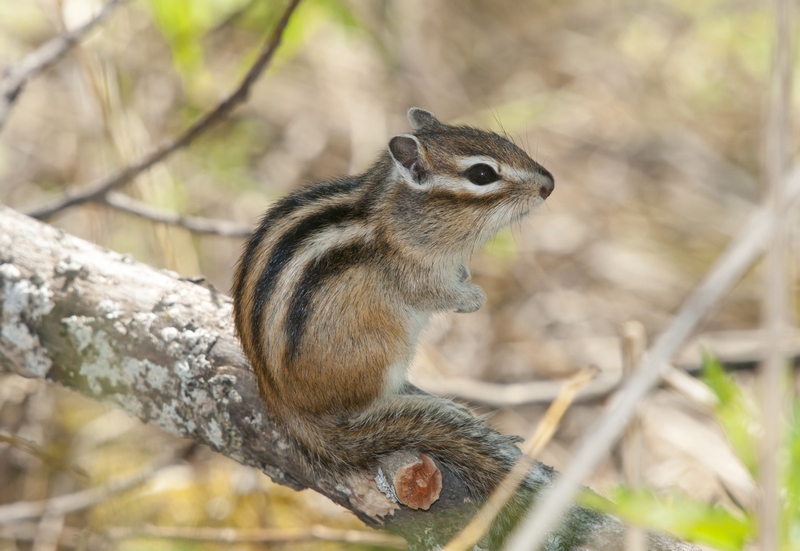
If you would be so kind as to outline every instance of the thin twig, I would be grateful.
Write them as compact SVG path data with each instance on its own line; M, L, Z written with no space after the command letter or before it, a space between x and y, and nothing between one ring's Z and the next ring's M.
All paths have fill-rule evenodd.
M759 254L766 248L775 220L771 205L759 207L739 234L718 260L705 278L684 303L670 325L659 337L649 351L637 373L624 387L595 423L589 427L577 445L573 461L549 491L536 504L513 537L507 549L513 551L537 549L551 529L565 513L584 479L606 455L625 429L638 403L660 382L660 366L669 359L695 328L697 324L743 274ZM783 209L788 209L800 193L800 167L796 167L789 177Z
M697 336L677 354L674 360L661 366L662 386L672 388L694 402L708 408L713 408L718 401L707 386L696 378L703 373L703 355L710 352L727 370L754 370L766 358L769 342L763 330L738 330L706 333ZM446 376L431 376L418 372L412 373L411 378L413 384L432 394L452 396L478 404L498 408L534 404L549 404L555 399L567 379L540 380L512 383L496 383L449 375L449 370L445 370ZM575 399L575 403L602 400L621 386L622 380L617 370L612 369L601 374L579 392ZM800 367L800 332L784 333L782 349L796 367ZM442 358L430 358L435 367L446 360Z
M29 79L51 66L56 62L78 42L97 24L107 18L122 0L109 0L96 16L74 30L53 38L29 54L18 63L5 71L0 86L0 130L3 126L23 87Z
M320 525L314 525L295 530L277 529L260 529L242 530L189 527L170 527L148 526L141 528L113 528L105 531L106 535L115 540L138 538L178 539L227 543L271 543L275 544L308 541L328 541L367 545L378 545L391 548L406 549L408 544L402 538L379 532L368 532L361 530L336 529Z
M639 408L637 408L633 418L622 440L620 448L624 478L627 485L633 488L641 487L643 476L643 449L642 426ZM640 363L646 347L646 331L644 326L640 321L630 320L623 325L621 338L622 349L623 374L626 379L633 376ZM639 526L628 524L626 528L625 539L625 551L646 551L646 535L644 530Z
M36 443L17 436L0 433L0 441L9 445L14 448L22 450L40 459L43 463L56 470L63 470L83 479L88 479L88 475L85 470L75 465L73 465L49 453Z
M317 541L339 542L354 545L367 545L398 549L407 549L407 543L402 538L381 532L332 528L320 525L313 525L298 529L247 529L169 526L155 526L150 525L141 527L109 527L90 536L116 541L141 538L198 541L228 544L284 544ZM21 523L0 529L0 539L33 540L37 526L33 523ZM66 527L59 542L63 546L72 546L87 531L72 527Z
M57 551L60 538L64 528L65 516L63 513L51 514L47 513L38 522L36 534L31 547L32 551Z
M581 371L567 381L562 387L558 396L548 409L536 429L523 448L523 455L506 477L493 493L478 513L462 531L444 547L442 551L459 551L472 549L487 531L496 517L512 497L526 476L534 459L551 440L563 416L574 400L579 390L587 385L597 373L597 369L589 368Z
M161 457L155 460L148 466L135 474L113 480L106 485L92 488L69 494L35 502L18 502L0 506L0 525L16 522L24 519L39 518L45 515L60 515L92 507L109 499L118 494L133 488L146 482L159 470L172 463L175 459L173 455Z
M459 377L431 377L415 374L412 378L412 382L427 392L438 395L453 396L475 403L497 408L504 407L512 407L530 404L549 404L558 396L567 379L542 380L516 383L496 383ZM620 384L620 375L616 374L601 374L580 390L575 399L576 403L601 399L612 393Z
M115 209L152 221L184 228L191 232L237 238L248 237L252 232L253 227L222 219L215 219L181 214L177 212L159 208L137 200L118 192L108 192L103 198L103 203Z
M679 393L692 402L700 406L709 410L713 410L718 403L718 399L711 389L705 384L692 376L682 369L677 368L671 364L664 364L661 368L661 375L664 385Z
M758 519L760 549L776 549L780 548L781 514L780 452L785 413L788 407L784 379L786 366L783 339L788 319L787 305L789 300L786 257L787 243L787 228L785 212L782 207L784 200L784 179L790 157L792 54L791 38L793 18L791 2L787 0L776 0L774 10L775 39L773 45L772 68L769 85L769 113L766 124L764 172L769 189L768 204L775 222L768 250L762 302L763 322L770 344L767 357L761 367L760 376L763 416L759 474L761 491Z
M225 118L234 108L247 99L251 87L270 63L280 43L285 29L291 16L301 0L291 0L262 47L257 58L235 90L231 93L212 110L207 113L195 122L179 136L171 142L160 147L118 171L95 182L68 190L65 194L27 212L29 216L41 219L46 218L64 209L91 201L98 201L108 192L125 184L147 169L166 158L177 150L189 145L212 126Z

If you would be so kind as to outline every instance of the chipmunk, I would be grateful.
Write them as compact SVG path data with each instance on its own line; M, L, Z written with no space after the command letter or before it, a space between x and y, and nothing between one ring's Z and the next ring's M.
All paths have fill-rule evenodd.
M553 175L505 137L470 127L444 124L428 111L413 107L407 114L414 133L395 135L372 167L358 176L338 178L309 186L278 201L265 215L247 244L236 273L233 291L236 330L254 371L267 409L306 450L309 468L344 474L373 467L381 457L399 450L422 451L452 470L479 500L487 497L511 467L498 444L516 440L495 432L465 408L418 390L405 380L419 336L433 313L451 311L466 313L478 310L487 300L482 288L471 283L466 263L474 250L502 229L521 220L553 192Z

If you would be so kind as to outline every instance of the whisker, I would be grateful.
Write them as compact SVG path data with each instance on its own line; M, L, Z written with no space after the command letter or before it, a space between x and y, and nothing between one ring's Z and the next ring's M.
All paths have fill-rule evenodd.
M526 118L525 125L525 132L526 150L530 152L530 148L529 137L530 139L529 130L529 122Z
M506 137L504 129L497 112L494 108L490 108L490 111L495 122L500 129L500 133L505 137Z
M517 132L515 132L520 143L523 143L524 141L521 135ZM514 143L516 144L517 142L515 141Z

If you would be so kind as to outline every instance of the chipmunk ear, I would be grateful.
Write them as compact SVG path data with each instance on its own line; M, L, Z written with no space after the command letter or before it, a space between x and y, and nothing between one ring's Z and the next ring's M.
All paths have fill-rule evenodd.
M412 129L416 131L435 126L441 124L432 113L423 109L415 107L412 107L408 112L407 116L412 127Z
M408 134L401 134L391 138L388 147L390 153L396 165L402 174L407 175L413 182L420 183L424 171L422 149L419 141L415 136Z

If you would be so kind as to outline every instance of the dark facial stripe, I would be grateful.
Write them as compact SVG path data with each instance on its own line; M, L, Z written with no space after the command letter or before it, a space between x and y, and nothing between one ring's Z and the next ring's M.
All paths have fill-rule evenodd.
M328 280L342 273L348 268L367 261L374 257L375 252L369 244L358 242L348 245L332 249L317 259L307 267L302 280L296 289L290 303L285 324L287 340L287 347L285 352L284 363L290 365L297 356L301 342L311 310L311 302L318 290L324 286Z
M364 207L358 203L333 206L318 213L311 215L300 221L283 235L273 249L266 266L258 280L254 294L255 302L250 316L251 322L251 333L254 345L258 346L261 341L263 333L262 329L264 309L275 289L277 281L284 268L304 243L324 229L335 225L362 218L365 213Z

